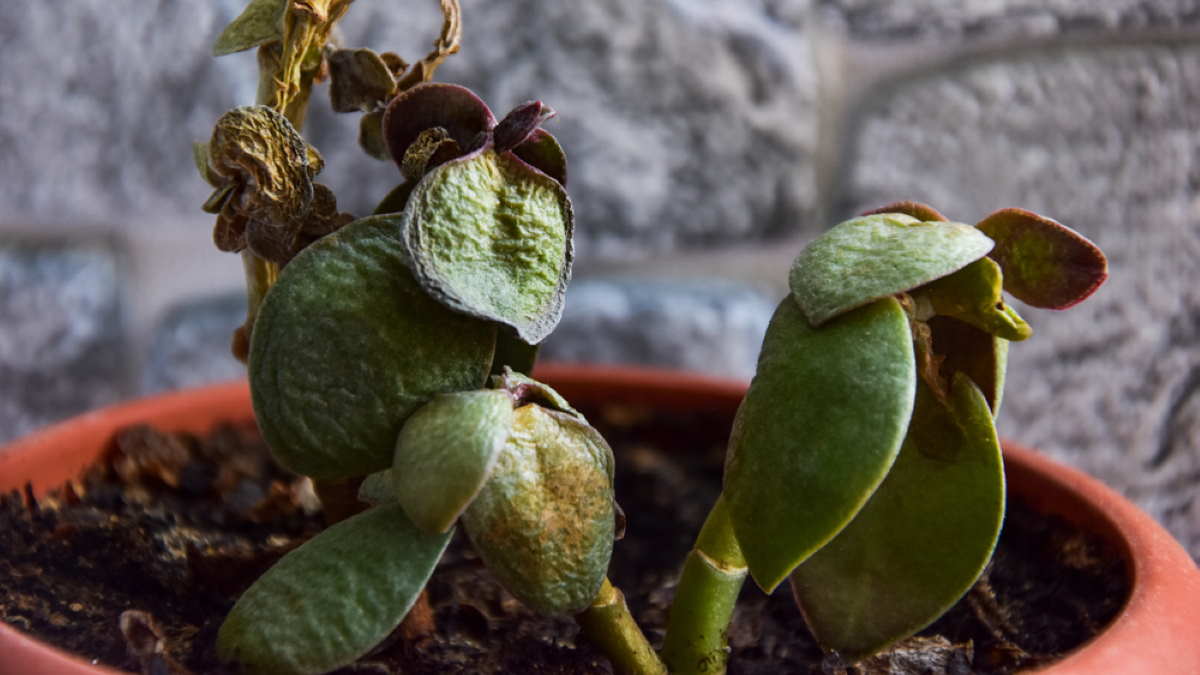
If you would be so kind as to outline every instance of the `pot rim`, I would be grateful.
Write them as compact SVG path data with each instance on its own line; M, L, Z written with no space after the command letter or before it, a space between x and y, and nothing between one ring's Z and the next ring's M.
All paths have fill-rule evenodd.
M1123 609L1105 630L1070 654L1036 672L1057 675L1080 675L1118 671L1127 674L1200 673L1200 642L1186 642L1183 637L1200 631L1200 573L1190 555L1151 517L1107 486L1079 471L1060 464L1018 444L1005 441L1004 446L1006 472L1012 491L1036 509L1055 513L1106 538L1127 560L1133 590ZM79 415L0 448L0 490L22 489L28 480L39 494L77 474L108 448L116 429L145 422L165 430L205 431L218 421L253 419L248 383L244 379L144 398ZM670 410L688 409L733 415L747 387L746 381L675 371L623 366L547 364L536 369L535 375L551 384L569 400L617 398L623 403L652 404ZM0 666L12 655L24 672L60 675L116 675L121 672L50 646L0 621ZM1142 645L1131 651L1131 639Z

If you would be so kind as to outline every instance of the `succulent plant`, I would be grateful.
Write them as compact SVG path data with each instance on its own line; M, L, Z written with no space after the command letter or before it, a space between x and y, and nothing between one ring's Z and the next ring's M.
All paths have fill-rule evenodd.
M973 226L949 221L927 205L896 203L835 226L799 253L789 275L790 290L768 327L757 370L731 432L723 490L685 561L662 650L656 654L606 573L621 516L613 498L613 452L597 431L552 388L529 377L539 344L559 323L573 259L573 220L564 150L542 126L555 112L538 100L522 104L500 120L468 88L429 81L440 62L458 50L462 27L457 1L441 0L445 22L432 51L411 66L394 54L332 47L328 36L352 0L254 0L217 40L216 54L259 48L259 104L234 109L218 120L210 142L194 147L199 170L215 190L204 208L218 215L213 237L219 249L242 253L248 278L249 315L234 337L234 353L247 361L257 423L280 464L312 478L334 523L267 571L238 601L218 633L219 654L250 672L321 673L347 665L388 637L415 605L459 523L499 583L536 612L572 615L622 672L721 672L734 604L748 574L767 592L786 580L821 645L851 659L867 656L931 623L975 582L992 554L1004 514L1004 473L994 422L1001 403L1008 342L1027 338L1032 330L1002 298L1002 289L1035 307L1066 308L1090 294L1106 278L1105 258L1093 244L1052 220L1016 208L997 211ZM370 156L395 161L400 181L368 217L340 214L332 190L314 181L324 162L299 134L313 83L328 75L333 109L361 113L359 143Z

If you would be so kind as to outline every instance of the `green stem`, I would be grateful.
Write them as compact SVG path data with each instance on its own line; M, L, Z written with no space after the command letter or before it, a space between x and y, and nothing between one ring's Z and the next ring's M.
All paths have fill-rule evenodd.
M714 505L685 563L670 612L666 637L660 654L672 674L724 673L728 657L727 632L737 599L747 574L746 563L736 540L722 495Z
M596 598L591 606L575 617L584 635L608 656L617 672L633 675L666 675L667 671L630 613L622 593L605 578Z

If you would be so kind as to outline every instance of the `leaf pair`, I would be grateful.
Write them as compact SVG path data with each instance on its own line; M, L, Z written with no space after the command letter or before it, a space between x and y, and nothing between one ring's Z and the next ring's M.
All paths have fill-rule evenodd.
M499 389L447 394L435 398L407 421L397 443L395 463L390 472L394 497L421 528L430 532L446 532L459 517L477 550L498 579L525 604L544 613L575 613L589 606L602 582L611 556L615 522L612 486L613 456L603 438L549 387L509 371L494 380Z
M573 258L573 212L565 188L565 158L555 140L537 127L549 113L538 101L520 107L498 125L488 108L469 90L454 85L423 84L401 94L389 106L383 123L387 141L407 180L394 198L389 196L387 210L402 209L404 237L417 279L428 294L454 310L508 327L526 344L535 345L550 333L560 318Z

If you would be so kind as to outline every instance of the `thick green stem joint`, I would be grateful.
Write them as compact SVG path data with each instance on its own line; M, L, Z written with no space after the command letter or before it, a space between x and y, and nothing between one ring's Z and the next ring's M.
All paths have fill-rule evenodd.
M618 672L634 675L666 675L667 671L631 615L622 593L605 578L601 588L591 606L575 617L584 634L609 657Z
M734 534L723 496L714 505L685 563L670 614L666 638L660 655L672 674L724 673L728 656L727 631L739 593L747 575L747 567Z

